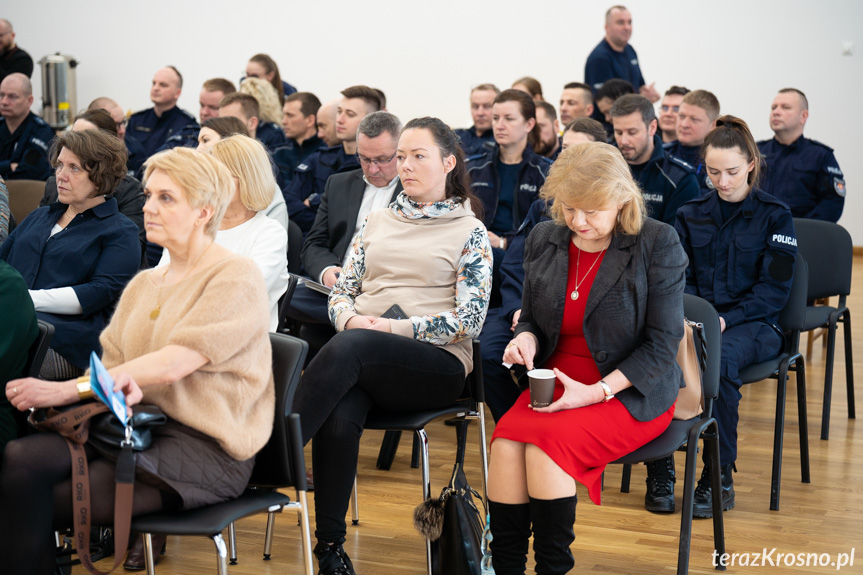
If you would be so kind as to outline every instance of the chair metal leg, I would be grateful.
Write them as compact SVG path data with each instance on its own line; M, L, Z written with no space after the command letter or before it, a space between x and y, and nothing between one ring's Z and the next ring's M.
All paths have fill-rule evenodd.
M486 436L485 422L484 403L478 403L477 406L480 447L481 461L482 485L482 492L486 511L488 508L487 480L488 476L488 462Z
M774 433L770 503L770 509L775 511L779 510L779 503L781 479L781 469L784 434L785 408L789 361L787 357L780 365L778 372ZM714 497L715 502L721 502L719 497ZM714 493L721 493L715 489Z
M696 467L697 457L697 444L698 438L696 434L694 442L691 438L687 446L687 455L685 465L684 477L683 506L681 512L681 524L679 538L677 575L686 575L688 571L691 542L691 534L693 511Z
M422 478L423 502L431 496L429 465L428 438L424 429L420 429L415 432L419 439L421 450L421 468ZM427 538L425 541L426 550L427 568L428 575L433 575L432 566L431 541Z
M155 575L155 565L152 541L152 533L144 533L143 536L145 567L147 575Z
M852 341L851 336L850 310L845 310L842 320L844 331L846 377L848 412L849 419L855 419L856 415L855 398L854 394L853 375Z
M412 444L411 467L415 469L419 467L420 462L419 461L420 456L419 453L420 446L418 437L414 434Z
M712 462L711 485L712 493L717 494L721 493L721 483L720 460L718 433L718 423L714 420L712 423L713 431L706 434L705 447L708 456ZM712 498L713 511L714 544L717 557L725 556L724 519L724 515L721 509L721 496ZM716 570L725 570L721 563L717 561Z
M358 499L357 486L357 480L355 475L355 480L353 486L350 504L352 513L352 525L359 525Z
M237 563L236 533L235 523L231 522L229 526L229 537L230 557L229 559L230 565L236 565ZM268 521L268 529L269 527L269 519Z
M391 466L397 451L401 435L401 431L387 430L384 435L379 453L379 456L376 465L378 469L385 470L389 470Z
M800 446L801 466L801 482L806 483L810 483L810 468L809 455L808 432L808 419L806 399L806 381L805 360L798 355L795 361L795 368L797 391L798 413L798 429Z
M265 539L263 555L263 560L267 561L271 559L271 552L273 536L275 525L275 512L269 512L268 514L265 535ZM298 518L301 523L302 520L302 513L298 511Z
M631 472L632 464L624 464L622 471L621 484L620 491L623 493L630 493Z
M832 393L833 367L835 351L836 328L838 312L830 315L828 326L827 353L825 365L825 373L824 390L822 410L822 418L821 439L826 441L829 437L829 422L831 410Z
M306 491L297 491L297 497L301 507L300 514L302 519L301 532L302 537L305 575L314 575L315 573L313 566L312 556L313 554L312 550L308 500ZM356 481L353 488L356 489Z
M217 559L218 575L228 575L227 549L222 534L218 533L212 536L212 539L215 545L217 553Z

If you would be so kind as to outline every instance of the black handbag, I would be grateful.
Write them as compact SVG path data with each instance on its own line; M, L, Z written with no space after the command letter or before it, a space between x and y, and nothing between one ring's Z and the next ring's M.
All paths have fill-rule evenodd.
M457 427L457 455L450 483L443 489L439 498L430 498L416 507L414 514L414 525L420 533L431 541L432 557L432 572L436 575L480 575L480 568L482 557L481 545L482 527L482 516L475 504L473 496L482 502L482 498L468 483L463 469L466 434L466 422L458 422Z

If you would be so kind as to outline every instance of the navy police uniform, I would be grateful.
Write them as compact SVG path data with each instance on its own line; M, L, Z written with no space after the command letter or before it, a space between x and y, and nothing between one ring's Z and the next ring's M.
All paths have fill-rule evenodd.
M198 138L200 131L199 127L191 125L187 125L178 132L171 136L157 151L169 150L178 147L197 148L198 142Z
M686 276L686 292L703 298L714 306L726 325L721 344L720 392L712 410L718 423L720 438L720 464L725 466L736 461L738 412L741 382L739 371L747 366L776 356L781 351L783 342L779 329L774 326L789 296L794 269L797 244L791 212L784 203L756 188L738 205L722 203L715 191L687 203L678 210L675 225L689 260ZM729 215L723 218L723 208Z
M646 163L639 166L629 165L633 176L641 187L644 199L647 206L649 216L657 220L673 225L678 208L686 202L699 196L699 186L692 169L690 165L664 151L660 136L654 135L654 152Z
M286 138L284 142L279 146L272 150L272 157L278 170L277 179L280 188L284 190L293 177L294 171L299 165L305 159L313 152L325 146L323 140L315 135L298 144L294 138Z
M604 37L601 42L596 46L587 59L585 67L585 83L591 86L595 93L609 79L617 78L629 81L637 92L645 83L638 61L637 54L630 44L626 45L623 52L618 52L614 50Z
M165 111L161 116L157 116L153 107L134 113L129 119L125 139L136 139L141 145L146 159L158 151L170 138L184 130L188 132L192 130L196 131L200 128L194 116L179 107L175 106L169 110Z
M663 147L665 154L670 155L679 159L686 163L695 175L698 182L701 194L705 194L715 189L709 177L701 155L701 146L690 146L681 144L678 140L672 142L664 143Z
M484 149L484 145L494 146L495 142L492 129L487 130L481 134L478 134L475 125L465 129L459 129L453 130L458 137L460 145L464 153L466 158L481 153Z
M344 172L360 168L356 155L347 155L342 144L335 146L321 149L311 154L301 163L297 166L292 179L283 191L289 215L292 221L296 222L305 234L310 230L315 218L327 180L332 174ZM309 207L304 204L305 199L309 200Z
M846 192L844 176L833 154L833 149L817 141L800 136L795 142L786 146L773 139L757 142L765 169L761 182L763 190L788 204L794 217L806 218L837 222L843 211Z
M10 133L5 118L0 118L0 176L6 179L28 179L45 181L51 175L51 168L48 159L49 146L55 135L53 130L43 119L29 111L27 116L14 133ZM19 164L13 172L11 164Z
M268 150L272 150L279 146L284 144L286 139L282 127L278 124L271 122L265 122L261 121L256 130L256 139L263 143Z

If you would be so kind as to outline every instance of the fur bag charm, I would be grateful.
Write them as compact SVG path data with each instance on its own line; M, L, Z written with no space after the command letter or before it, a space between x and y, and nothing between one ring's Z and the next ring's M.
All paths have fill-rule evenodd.
M450 488L446 487L439 498L431 497L416 506L413 516L415 527L420 534L431 541L437 541L442 534L444 521L444 509L446 500L451 492Z

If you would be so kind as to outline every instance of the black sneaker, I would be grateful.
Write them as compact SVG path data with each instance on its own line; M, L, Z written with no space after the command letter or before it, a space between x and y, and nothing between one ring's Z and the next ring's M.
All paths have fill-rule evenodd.
M705 465L703 469L702 474L695 489L693 505L693 516L696 518L713 518L713 513L709 466ZM726 512L735 506L735 493L733 487L733 479L732 475L733 467L733 463L721 467L721 509Z
M645 496L645 507L648 511L656 513L673 513L675 509L675 502L674 485L676 480L673 455L662 459L645 462L647 469L647 490Z
M342 544L337 544L329 545L325 542L319 541L314 549L314 554L318 561L319 568L318 575L356 575L350 559L344 550Z

